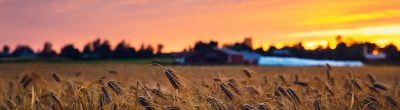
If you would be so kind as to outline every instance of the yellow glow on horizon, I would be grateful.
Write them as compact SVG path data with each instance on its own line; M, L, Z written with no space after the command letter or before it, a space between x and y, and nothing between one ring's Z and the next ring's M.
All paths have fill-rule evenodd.
M305 41L307 42L303 42L304 48L307 50L313 50L318 48L319 47L326 48L328 45L328 41Z
M390 44L393 44L400 48L400 24L392 24L394 25L389 25L373 26L356 28L348 29L341 29L323 30L317 31L303 32L299 32L288 35L285 37L289 37L295 39L295 38L300 39L300 38L305 39L309 36L316 36L312 39L304 40L304 45L306 49L311 50L318 48L318 46L334 48L336 47L337 43L335 40L336 36L340 35L344 38L342 38L347 44L351 44L353 42L368 42L375 43L381 48L382 48Z
M319 41L314 40L306 41L302 41L302 43L303 47L307 50L314 50L320 48L318 47L322 47L324 49L328 48L333 49L337 47L337 44L339 43L332 39L328 39L324 40L317 40ZM349 41L344 41L346 44L359 43L367 42L374 43L380 48L384 48L386 46L390 44L394 44L396 47L400 47L400 40L392 39L379 39L373 38L369 39L365 38L363 40ZM274 45L270 45L264 44L263 47L264 50L268 50L270 46L274 46L280 49L286 46L288 46L290 47L297 43L291 42L289 43L275 43ZM399 49L400 51L400 48L398 48Z
M375 42L379 47L383 47L389 44L390 44L390 40L386 39L378 39L380 40L376 40Z
M265 44L262 45L263 50L265 51L269 50L269 49L271 45L265 43Z
M285 45L286 44L280 43L276 43L274 46L278 49L282 49Z
M335 36L339 35L346 36L357 36L361 37L374 36L384 36L388 37L393 36L397 36L398 39L400 39L400 24L393 24L395 25L390 25L374 26L357 28L343 29L322 30L317 31L303 32L299 32L287 35L287 36L292 37L298 37L317 36L323 37L330 36Z

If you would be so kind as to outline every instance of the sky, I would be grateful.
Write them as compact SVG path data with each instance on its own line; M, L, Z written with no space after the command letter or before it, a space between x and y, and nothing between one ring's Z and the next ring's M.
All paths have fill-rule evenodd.
M142 44L165 44L164 52L179 51L192 45L199 40L207 41L216 40L222 44L242 41L246 37L252 37L256 46L281 45L285 43L303 41L310 48L320 45L325 45L339 35L358 41L365 41L376 42L382 45L392 43L400 46L400 0L394 0L309 0L183 0L0 0L0 46L7 45L14 47L18 44L30 45L36 50L41 49L45 41L52 42L55 49L59 49L66 44L72 43L81 48L88 42L97 38L108 39L114 45L123 40L137 48Z

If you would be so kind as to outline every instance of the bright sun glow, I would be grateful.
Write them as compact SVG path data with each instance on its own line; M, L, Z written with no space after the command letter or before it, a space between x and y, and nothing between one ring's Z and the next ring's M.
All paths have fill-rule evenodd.
M305 48L309 50L311 49L315 49L319 47L325 47L330 46L328 47L333 48L336 46L337 42L335 42L334 38L339 35L343 36L347 39L351 39L351 41L346 41L347 43L356 42L369 42L376 43L379 47L383 47L390 44L393 44L399 47L400 47L400 23L395 25L373 26L369 27L365 27L349 29L345 29L323 30L319 31L303 32L295 33L288 35L287 36L291 38L300 38L310 36L315 36L319 39L322 39L318 41L313 40L309 41L303 41Z
M307 42L307 41L302 43L305 43L303 44L306 50L312 50L316 49L320 47L322 48L326 48L328 45L328 41L311 41Z
M381 53L377 50L373 50L372 54L375 55L379 55Z

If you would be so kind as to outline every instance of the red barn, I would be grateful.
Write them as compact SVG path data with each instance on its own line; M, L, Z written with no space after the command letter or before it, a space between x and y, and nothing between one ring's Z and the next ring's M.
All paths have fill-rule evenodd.
M211 49L207 49L197 52L196 52L190 55L185 58L185 63L191 65L213 65L232 64L243 64L243 56L241 53L231 50L223 48L224 49L214 48L209 48Z

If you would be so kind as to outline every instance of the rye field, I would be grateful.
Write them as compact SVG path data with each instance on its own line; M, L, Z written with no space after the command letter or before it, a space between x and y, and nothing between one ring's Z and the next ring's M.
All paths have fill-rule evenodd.
M249 66L177 66L171 65L116 63L92 64L79 63L75 64L49 63L16 63L12 64L0 64L0 110L24 110L28 109L37 110L179 110L300 110L398 110L400 98L400 67L394 66L369 66L353 68L347 67L271 67Z

